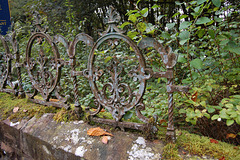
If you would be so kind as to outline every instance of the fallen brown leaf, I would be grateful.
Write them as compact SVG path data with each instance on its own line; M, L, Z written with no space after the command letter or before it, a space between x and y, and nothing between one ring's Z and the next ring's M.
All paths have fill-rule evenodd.
M158 122L160 122L160 124L168 122L166 120L162 119Z
M197 101L198 94L197 90L191 97L191 100L195 102Z
M103 136L102 141L104 144L107 144L109 139L111 138L108 136Z
M229 138L236 138L237 135L230 133L231 134L227 134L226 136L227 140Z
M161 142L159 140L155 140L154 139L153 143L157 144Z
M93 136L99 136L106 135L113 136L113 135L105 131L99 127L95 128L90 128L87 132L88 135Z
M181 152L185 155L188 154L184 151Z
M218 160L225 160L225 159L224 155L223 157Z
M236 145L234 148L235 149L239 149Z
M218 144L219 142L218 141L214 139L210 139L210 142L213 143Z
M14 113L18 112L19 108L20 107L14 107L13 112Z

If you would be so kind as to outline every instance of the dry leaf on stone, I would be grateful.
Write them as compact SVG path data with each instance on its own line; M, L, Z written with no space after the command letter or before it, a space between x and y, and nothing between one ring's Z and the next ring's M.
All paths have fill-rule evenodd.
M105 145L106 144L108 143L108 140L112 139L109 137L111 136L103 136L102 141Z
M87 132L88 135L93 136L101 136L106 135L113 136L113 135L105 131L99 127L95 128L90 128Z
M13 112L14 113L18 112L19 108L20 107L14 107Z

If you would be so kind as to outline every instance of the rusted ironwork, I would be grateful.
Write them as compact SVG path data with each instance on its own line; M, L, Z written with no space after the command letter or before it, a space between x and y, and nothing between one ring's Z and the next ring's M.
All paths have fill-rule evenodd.
M77 110L77 113L81 113L82 111L82 110L81 106L79 102L78 89L77 80L77 76L82 76L83 74L83 72L81 71L76 71L76 49L77 43L82 42L89 46L93 46L93 38L88 35L84 33L81 33L77 35L72 42L68 42L65 37L61 36L63 35L58 35L54 37L54 42L57 43L62 43L66 49L67 51L67 53L70 59L68 62L68 65L71 66L71 73L70 73L72 78L73 84L74 97L75 103L74 102L75 110Z
M47 28L42 28L41 26L42 22L38 14L35 15L36 24L36 28L29 39L26 50L26 59L25 66L27 70L31 83L32 83L33 93L27 93L28 97L32 102L41 104L49 106L62 107L67 109L71 106L67 103L69 96L64 97L60 95L60 90L61 88L59 82L61 75L61 68L67 63L62 59L60 57L57 46L51 37L47 32ZM51 97L53 93L58 100L54 101L55 102L50 101L50 97ZM42 96L43 100L37 99L33 99L38 93ZM35 52L33 51L34 45L37 48Z
M1 92L12 93L17 96L22 97L26 96L25 95L23 91L22 85L21 74L21 70L20 72L21 65L19 65L19 59L20 59L17 41L16 42L15 35L16 37L15 31L12 31L12 32L8 34L4 37L5 36L0 35L1 42L3 46L3 50L6 52L1 52L0 55L0 90ZM17 75L13 75L13 69L14 69L16 68ZM15 80L14 82L14 77L16 77ZM10 46L8 45L10 42Z
M61 95L61 86L60 82L61 76L61 71L64 66L70 66L70 70L69 74L72 78L75 108L79 114L83 112L79 102L78 87L78 76L82 76L87 78L94 97L95 108L86 107L87 116L89 120L114 126L122 129L129 128L150 132L151 135L156 132L156 125L157 119L155 115L150 118L145 117L141 112L145 110L145 106L143 98L148 80L152 78L167 78L168 108L168 117L167 138L172 141L175 141L175 133L173 119L173 111L174 107L173 98L173 92L187 92L190 88L183 86L178 86L174 85L174 67L177 62L177 55L173 53L171 47L165 47L153 38L143 38L137 46L130 38L123 34L125 32L119 29L116 25L119 21L120 17L113 7L109 7L108 28L94 44L93 37L83 33L78 34L73 41L69 41L61 35L57 35L52 38L47 31L47 27L42 28L42 23L39 15L35 15L36 21L36 28L29 39L26 49L26 55L24 64L20 64L20 58L14 33L10 36L6 37L0 36L5 52L0 54L0 91L10 92L16 95L24 96L22 85L21 72L22 67L26 68L33 89L25 92L32 102L50 106L69 108L70 106L68 102L69 96L65 96ZM161 58L166 71L154 72L152 68L146 68L145 59L141 51L147 47L151 47L157 51ZM81 42L92 47L88 59L87 69L80 71L76 69L76 52L77 44ZM135 112L136 116L144 123L136 123L123 121L123 117L130 112ZM57 45L61 43L65 47L69 60L60 58L60 54ZM113 119L98 118L97 115L104 107L106 111L111 113ZM13 65L17 70L18 83L14 85L12 81L12 71ZM10 52L7 42L8 41L13 45L13 53ZM37 94L41 95L43 100L35 98ZM52 101L49 99L54 96L58 100ZM5 88L8 84L12 89ZM15 65L11 64L15 58Z
M176 139L174 126L173 117L173 111L174 107L173 98L173 92L188 92L189 88L190 87L182 86L178 86L174 85L173 68L176 65L177 61L177 55L173 53L171 48L169 47L165 47L160 43L154 39L152 38L147 38L149 37L142 39L139 44L139 47L143 49L148 47L152 47L153 48L159 53L165 66L167 70L166 72L155 72L154 74L154 78L164 77L167 78L167 82L168 102L168 124L166 136L167 136L167 140L171 141L175 141Z
M141 111L145 109L142 98L145 91L146 84L146 80L150 79L154 73L150 68L146 68L145 60L138 47L130 38L122 34L124 31L117 29L116 24L119 19L118 13L110 6L108 21L109 26L107 30L96 42L92 48L89 56L88 63L88 68L83 71L83 75L88 78L90 86L95 98L95 104L98 110L92 111L88 107L87 110L91 116L95 116L100 112L103 107L112 114L113 120L96 118L91 118L94 122L109 124L114 126L119 127L123 130L126 128L138 129L143 130L150 126L148 125L149 119L142 115ZM123 122L122 119L126 113L135 108L136 116L145 123L143 124L128 122ZM125 62L130 57L124 58L124 54L130 54L134 57L134 61L137 61L136 65L128 67ZM126 80L129 81L131 79L138 84L137 90L130 86L131 84L127 83ZM105 65L105 69L97 65L101 56L106 56L101 60L105 60L104 61L101 65ZM125 44L127 49L123 51L119 46L121 44ZM102 48L106 47L105 51L100 50L102 46ZM125 52L122 56L117 54L123 53L121 52ZM102 52L106 52L104 55L100 54ZM107 58L111 59L106 61Z

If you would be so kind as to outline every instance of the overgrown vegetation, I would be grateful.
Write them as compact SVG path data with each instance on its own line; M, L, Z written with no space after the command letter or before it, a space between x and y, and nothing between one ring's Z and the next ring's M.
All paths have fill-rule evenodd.
M171 143L168 143L164 146L162 156L166 159L176 160L187 159L189 154L193 160L196 155L196 159L200 157L216 158L218 159L223 158L231 160L236 160L240 159L240 150L239 146L235 146L224 142L214 140L206 137L193 134L183 130L179 130L177 133L177 140L175 144ZM57 109L54 107L39 105L29 102L27 98L23 99L19 99L12 95L4 93L0 93L0 120L9 119L14 122L19 121L23 119L29 119L35 116L37 118L41 116L45 113L51 113L55 114L54 119L58 122L66 121L65 122L76 120L78 119L77 115L74 110L72 105L70 110L62 109ZM157 136L159 140L165 139L166 129L166 125L161 125L158 132ZM102 116L111 116L106 112L102 112Z
M128 27L127 35L138 43L143 37L148 36L153 37L165 45L170 45L178 56L178 63L175 68L176 72L175 77L176 84L190 85L191 89L188 95L175 94L175 106L174 114L176 125L181 128L186 128L194 132L236 144L240 144L240 81L240 18L240 3L237 1L206 0L176 1L139 0L137 1L124 1L124 7L119 7L123 3L119 1L114 2L110 1L105 5L113 4L121 14L122 19L129 20L121 25L122 28ZM107 8L101 1L91 8L91 2L85 4L90 8L79 9L77 6L78 1L66 1L30 1L25 3L24 10L26 14L15 23L20 52L23 58L32 26L31 22L33 18L32 14L36 9L44 18L45 24L49 24L50 29L49 32L55 32L60 33L70 39L80 32L84 31L92 35L97 35L96 31L101 28L103 31L106 24L103 23ZM159 79L155 80L149 80L144 101L146 105L146 110L142 112L146 116L157 114L160 120L167 120L167 108L166 79ZM164 71L160 57L157 53L149 47L144 53L146 60L147 67L151 67L155 71ZM79 93L81 103L87 106L94 106L91 92L87 83L83 78L79 78ZM72 92L71 79L67 76L69 72L69 68L64 68L63 73L64 77L61 81L67 92L72 97ZM87 47L79 43L78 52L78 61L82 61L86 62L89 50L82 52ZM61 58L67 58L66 51L60 45ZM23 76L25 90L29 89L27 76ZM64 16L56 15L57 3L60 11L65 13ZM86 63L79 63L78 71L86 67ZM63 110L58 113L57 120L68 111ZM81 17L84 13L80 14L83 10L90 15ZM228 138L228 134L234 134L235 138ZM128 113L127 119L131 118L132 113ZM50 14L54 12L55 21ZM213 151L208 151L214 156ZM70 118L66 117L62 120Z
M183 123L185 128L190 123L197 126L196 130L205 135L228 141L227 136L230 133L239 134L240 117L240 84L240 50L239 39L240 35L239 28L240 27L239 4L231 6L231 2L225 2L218 0L195 0L185 2L176 2L179 11L172 15L172 20L165 24L154 25L146 21L149 12L149 8L139 8L137 3L135 9L128 12L128 22L123 23L121 27L129 26L128 36L138 42L146 36L153 36L161 43L172 46L175 53L179 55L178 59L178 63L176 67L176 75L175 79L176 83L181 84L188 85L192 87L189 95L175 94L176 104L175 115L177 122L182 121L179 117L184 118L187 123ZM146 58L151 62L149 65L160 70L155 57ZM224 127L224 129L217 133L211 126L215 126L219 129ZM151 87L151 92L156 91L157 94L161 94L159 89L154 90ZM235 139L235 144L239 144L239 135ZM158 5L154 5L151 9L162 8ZM169 17L169 15L158 15L159 18ZM150 49L145 55L153 55ZM152 105L157 106L156 101L152 100Z
M1 111L0 119L3 120L8 119L16 121L19 121L23 119L29 119L35 116L37 117L41 117L44 113L56 113L57 111L58 110L54 107L51 107L34 104L28 101L28 99L19 99L16 97L12 95L4 93L0 93L0 113Z
M240 157L240 152L239 147L234 146L224 142L218 141L215 140L207 137L201 136L194 134L190 134L189 132L185 131L179 131L177 132L178 136L176 144L170 143L166 145L165 145L163 153L164 158L168 159L177 160L185 159L189 159L188 155L197 155L196 159L199 159L199 156L203 158L204 159L210 159L212 158L217 159L238 160ZM191 157L192 160L195 157Z

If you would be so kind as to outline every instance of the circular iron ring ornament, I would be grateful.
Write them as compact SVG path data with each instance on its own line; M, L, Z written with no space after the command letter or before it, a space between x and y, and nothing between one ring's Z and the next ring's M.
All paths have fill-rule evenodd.
M0 37L3 47L5 51L6 52L2 55L0 55L1 56L1 60L5 62L3 63L1 63L1 72L2 72L0 76L1 76L0 79L0 89L3 89L5 86L7 82L7 79L10 74L11 70L11 56L9 48L6 42L4 37L1 34Z
M45 101L48 101L50 97L51 94L56 87L60 79L61 73L61 64L57 62L60 57L57 47L49 35L44 33L34 33L30 38L27 45L26 54L26 66L30 80L31 80L34 90L35 90L33 94L29 96L32 98L36 95L36 91L40 92L40 93ZM53 53L54 53L54 63L53 65L56 70L56 74L55 72L56 77L54 77L50 71L43 69L43 68L47 62L43 62L42 67L42 73L40 73L42 77L46 76L50 76L51 81L50 85L49 82L43 81L43 84L38 81L34 76L33 72L34 68L36 62L33 62L31 59L31 52L34 41L39 39L39 38L43 40L44 39L46 39L46 42L51 45ZM42 52L41 55L43 57L46 55ZM49 61L49 59L46 59L46 61Z
M88 70L84 70L84 76L88 78L90 86L95 98L95 104L98 107L97 112L92 112L92 116L96 114L100 111L102 106L106 108L112 115L116 121L120 121L125 113L130 110L134 107L136 107L136 112L143 110L142 97L145 91L146 85L146 80L152 76L151 71L145 68L145 61L143 56L135 43L128 37L119 33L113 32L115 33L109 33L99 39L94 45L90 53L88 61ZM97 71L93 70L98 67L94 67L95 56L94 54L98 47L104 42L112 39L117 39L122 40L128 44L134 51L139 63L138 69L134 71L133 70L134 74L129 73L127 74L132 76L135 81L138 80L140 84L138 93L133 93L128 85L124 83L118 82L118 75L120 74L115 68L115 74L111 74L113 80L117 81L116 83L112 82L104 84L104 85L101 91L97 88L96 82L101 75L103 74L101 70ZM128 94L128 99L124 102L119 99L120 94L115 92L121 92L125 88ZM106 92L107 87L111 93L115 91L114 99L108 99L105 94ZM142 118L145 116L141 116L140 120L147 121L147 118ZM133 101L133 97L137 97L134 99ZM121 67L120 65L120 69L122 69Z

